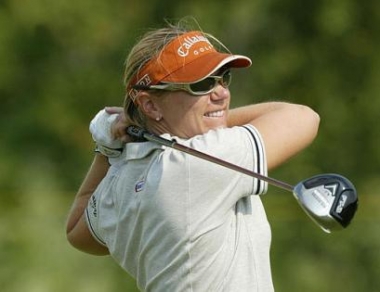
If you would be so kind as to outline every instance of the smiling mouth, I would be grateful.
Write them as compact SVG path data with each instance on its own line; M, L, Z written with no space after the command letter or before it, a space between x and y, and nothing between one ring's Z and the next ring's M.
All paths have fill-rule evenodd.
M222 110L217 111L211 112L204 114L205 117L214 118L219 118L224 116L224 111Z

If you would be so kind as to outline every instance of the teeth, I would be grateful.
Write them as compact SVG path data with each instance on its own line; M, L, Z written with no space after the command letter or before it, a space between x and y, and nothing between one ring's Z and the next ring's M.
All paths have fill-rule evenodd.
M224 112L221 110L219 111L218 111L207 113L204 115L207 117L222 117Z

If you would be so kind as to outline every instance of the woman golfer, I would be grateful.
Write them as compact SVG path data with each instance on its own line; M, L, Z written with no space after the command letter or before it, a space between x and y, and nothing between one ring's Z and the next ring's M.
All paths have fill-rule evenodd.
M117 263L133 277L142 291L240 291L273 291L270 262L271 231L260 197L268 189L265 182L153 142L134 142L125 133L125 125L137 125L151 132L264 175L306 147L316 136L320 117L307 106L278 102L268 102L229 109L231 96L229 89L233 69L251 66L250 58L229 53L219 41L209 34L175 25L164 28L150 31L141 38L131 51L127 59L125 73L126 98L123 113L116 108L100 112L91 123L91 131L100 151L96 154L92 165L74 201L67 225L67 238L73 246L85 252L100 255L110 254Z

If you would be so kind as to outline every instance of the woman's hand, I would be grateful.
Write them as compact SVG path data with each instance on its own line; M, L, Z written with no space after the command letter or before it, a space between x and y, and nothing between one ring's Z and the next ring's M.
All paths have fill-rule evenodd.
M111 128L111 134L113 139L117 139L125 143L130 142L131 140L130 136L127 134L126 129L129 125L126 118L124 111L122 107L106 107L105 110L108 114L118 114L118 115L114 122L112 123Z

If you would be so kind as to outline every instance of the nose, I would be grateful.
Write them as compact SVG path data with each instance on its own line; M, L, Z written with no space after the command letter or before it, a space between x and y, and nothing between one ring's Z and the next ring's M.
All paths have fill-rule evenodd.
M224 87L219 83L215 87L210 96L210 99L213 101L221 101L230 97L230 92L228 88Z

